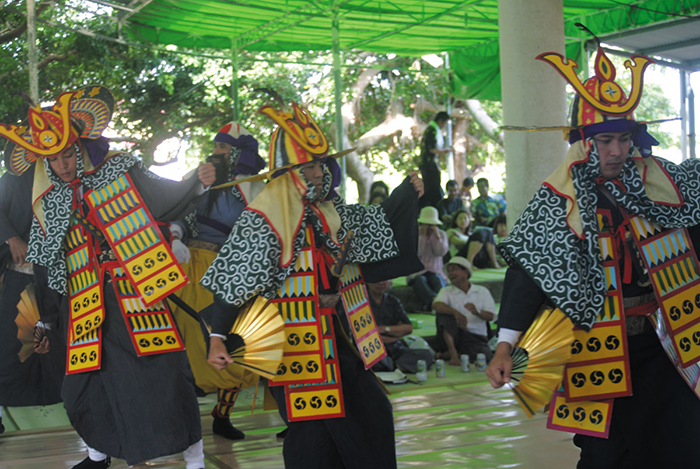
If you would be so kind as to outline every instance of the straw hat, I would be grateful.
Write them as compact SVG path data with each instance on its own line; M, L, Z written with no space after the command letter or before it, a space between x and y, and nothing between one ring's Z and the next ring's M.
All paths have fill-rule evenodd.
M442 223L439 219L439 215L437 209L431 206L426 206L421 209L420 215L417 221L423 224L438 225L442 225Z

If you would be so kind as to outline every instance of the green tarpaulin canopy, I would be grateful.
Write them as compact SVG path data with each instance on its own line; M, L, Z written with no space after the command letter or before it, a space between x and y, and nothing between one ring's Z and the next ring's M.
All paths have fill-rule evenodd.
M134 39L157 44L170 44L193 49L220 49L258 51L330 50L333 44L334 20L337 25L337 40L341 50L359 49L376 52L412 56L449 51L453 73L453 94L460 98L500 100L500 73L498 39L498 0L262 0L143 0L129 3L130 7L124 9L123 26ZM581 53L581 42L590 39L589 35L579 30L574 23L581 22L598 35L630 30L700 13L700 3L696 0L563 0L567 57L577 60ZM527 24L523 28L542 28L548 25Z

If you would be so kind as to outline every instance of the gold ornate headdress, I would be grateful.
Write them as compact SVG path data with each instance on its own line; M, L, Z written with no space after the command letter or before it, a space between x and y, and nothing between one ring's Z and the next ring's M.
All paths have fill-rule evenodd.
M0 124L0 135L8 140L5 150L5 165L12 173L21 174L40 156L45 157L60 153L79 138L98 139L112 118L114 106L114 97L108 89L99 85L62 93L50 109L43 109L39 106L29 109L28 119L21 126Z

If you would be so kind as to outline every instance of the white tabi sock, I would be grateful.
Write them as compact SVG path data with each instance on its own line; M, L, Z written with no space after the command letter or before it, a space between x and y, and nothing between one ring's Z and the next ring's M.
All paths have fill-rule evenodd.
M86 445L87 446L88 454L89 458L93 461L97 462L104 461L107 457L107 455L92 448Z
M186 469L201 469L205 467L204 464L203 441L201 438L199 441L195 443L190 446L183 452L183 456L186 463Z

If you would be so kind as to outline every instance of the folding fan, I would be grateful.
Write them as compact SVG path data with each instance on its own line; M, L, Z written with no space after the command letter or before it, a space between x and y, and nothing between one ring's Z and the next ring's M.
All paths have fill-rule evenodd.
M226 345L230 355L235 363L264 377L274 378L282 359L284 344L286 340L284 330L284 322L279 312L278 307L259 295L255 300L248 303L243 307L227 337Z
M45 331L43 327L35 325L40 319L36 297L34 284L29 284L21 294L19 303L17 305L18 314L15 320L18 329L17 338L21 342L22 346L18 354L21 362L26 361L29 356L34 352L34 347L42 340L45 335Z
M513 363L510 386L518 401L525 411L528 417L532 417L537 410L549 402L556 389L561 385L565 364L571 359L571 346L574 340L573 327L569 318L558 309L543 308L533 322L529 329L525 332L516 346L511 352Z

